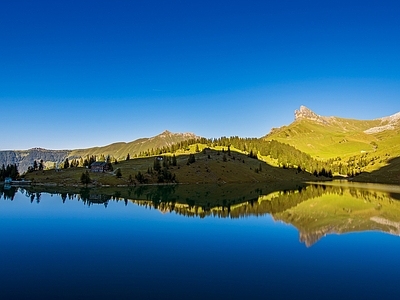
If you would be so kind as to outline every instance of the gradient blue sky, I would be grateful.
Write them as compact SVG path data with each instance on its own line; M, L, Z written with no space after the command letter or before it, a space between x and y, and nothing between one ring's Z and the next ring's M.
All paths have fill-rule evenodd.
M55 149L83 148L153 136L167 129L174 132L191 132L207 138L236 135L247 137L261 137L273 128L291 123L294 117L293 112L301 105L306 105L320 115L333 115L351 118L370 119L393 114L400 110L400 4L396 1L136 1L16 1L2 2L0 10L0 93L2 128L1 149L25 149L36 147Z

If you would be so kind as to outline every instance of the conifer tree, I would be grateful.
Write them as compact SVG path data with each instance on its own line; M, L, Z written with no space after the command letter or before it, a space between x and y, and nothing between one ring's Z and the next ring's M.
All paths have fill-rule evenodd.
M64 164L63 168L65 169L69 168L69 161L67 157L64 162Z
M88 171L86 169L86 172L83 172L80 179L81 179L81 183L86 185L87 186L91 181L91 179Z

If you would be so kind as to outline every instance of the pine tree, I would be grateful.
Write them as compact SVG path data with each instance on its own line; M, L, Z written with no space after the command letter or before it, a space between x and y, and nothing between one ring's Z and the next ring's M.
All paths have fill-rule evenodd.
M157 156L154 160L153 167L154 171L159 172L161 169L161 165L158 157Z
M81 183L86 185L87 186L91 181L91 179L88 171L86 169L86 172L83 172L81 176Z
M44 164L43 160L40 160L39 166L38 167L39 171L43 170L44 168Z
M69 168L69 161L67 157L64 162L64 164L63 168L65 169Z

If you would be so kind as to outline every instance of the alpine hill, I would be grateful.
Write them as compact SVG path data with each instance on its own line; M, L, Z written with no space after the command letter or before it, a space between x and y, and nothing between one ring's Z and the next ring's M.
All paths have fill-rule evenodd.
M393 115L372 120L360 120L343 118L331 116L332 117L321 116L304 106L301 106L300 109L295 111L295 121L289 125L273 129L264 138L265 142L274 140L290 145L303 152L321 161L329 162L329 164L338 166L340 165L347 168L347 172L339 171L340 174L355 172L371 172L390 165L390 170L397 173L400 169L400 165L397 158L400 157L400 112ZM373 181L387 182L381 178L374 178Z

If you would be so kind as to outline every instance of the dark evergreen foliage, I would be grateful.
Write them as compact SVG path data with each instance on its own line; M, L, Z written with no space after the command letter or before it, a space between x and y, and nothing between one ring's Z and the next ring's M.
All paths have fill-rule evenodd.
M83 172L80 179L82 184L89 185L87 184L91 183L91 179L88 171L86 169L86 172Z
M65 169L69 168L69 161L67 157L64 162L63 168Z
M195 162L195 155L193 154L189 154L189 159L188 157L187 165L191 164Z
M0 181L4 181L6 177L10 177L12 180L16 180L19 178L19 174L18 169L16 164L13 164L5 166L4 164L3 164L0 170Z

